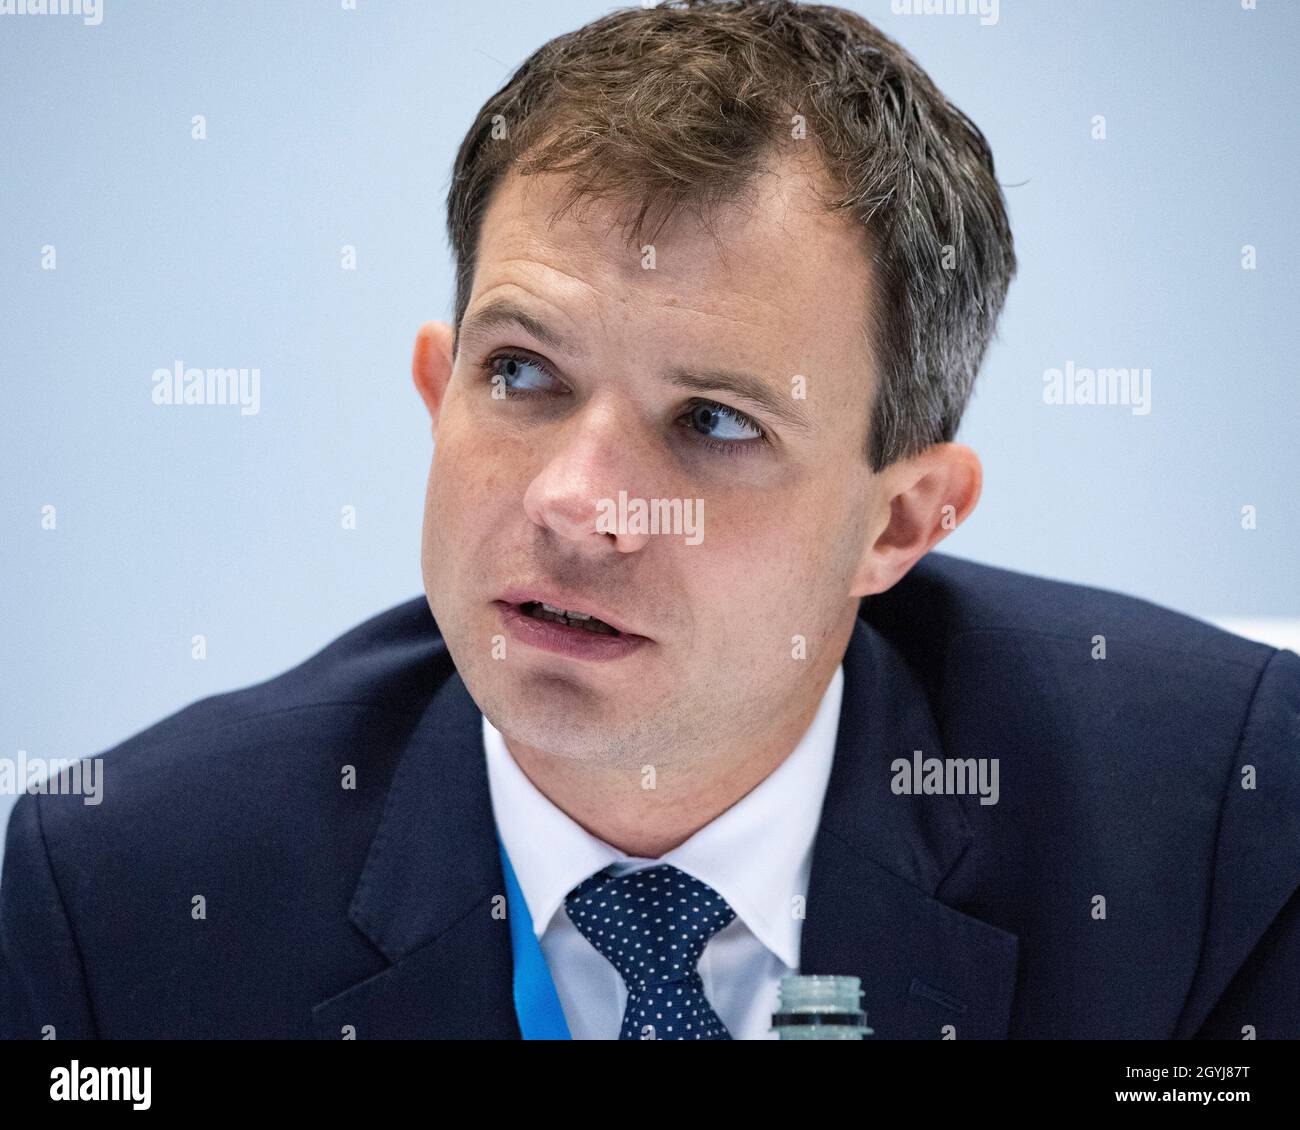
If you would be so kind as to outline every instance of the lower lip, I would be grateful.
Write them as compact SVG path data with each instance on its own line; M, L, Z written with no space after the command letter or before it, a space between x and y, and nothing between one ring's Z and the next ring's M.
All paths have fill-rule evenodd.
M614 636L594 633L586 629L574 628L529 616L521 611L519 606L497 601L508 633L517 641L553 653L577 659L605 661L623 658L650 641L646 637L628 634Z

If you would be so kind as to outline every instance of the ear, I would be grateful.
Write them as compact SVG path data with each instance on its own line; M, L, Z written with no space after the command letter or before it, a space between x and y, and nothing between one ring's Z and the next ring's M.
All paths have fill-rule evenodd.
M901 579L920 558L964 521L973 510L982 490L982 467L975 451L963 444L945 443L933 445L912 459L890 465L876 476L876 511L869 526L868 540L858 567L850 596L859 597L886 591Z
M452 327L442 322L431 321L422 325L417 333L413 354L412 373L415 386L431 417L435 436L444 395L452 372L454 360L452 348L453 332Z

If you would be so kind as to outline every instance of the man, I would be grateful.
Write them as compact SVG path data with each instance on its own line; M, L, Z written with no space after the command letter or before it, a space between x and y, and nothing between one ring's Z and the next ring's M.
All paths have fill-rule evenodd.
M780 2L688 4L619 11L542 47L485 106L457 156L448 213L458 270L454 321L420 328L412 369L435 439L423 534L425 597L381 614L279 679L193 705L105 755L105 802L93 809L59 796L23 797L10 823L0 916L0 1014L8 1037L768 1038L781 978L795 972L859 977L874 1038L1297 1037L1300 1025L1300 660L1138 601L929 554L977 505L981 463L954 435L1016 264L1005 209L985 140L900 48L848 11Z

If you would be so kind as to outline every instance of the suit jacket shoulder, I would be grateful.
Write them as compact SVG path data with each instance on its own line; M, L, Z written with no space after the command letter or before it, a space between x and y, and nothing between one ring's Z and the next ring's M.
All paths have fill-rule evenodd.
M103 802L87 807L79 796L23 795L10 816L0 910L0 1034L36 1038L51 1025L58 1037L241 1036L311 1035L310 1007L351 978L341 970L372 971L380 965L375 949L348 924L348 907L400 755L429 702L455 670L422 596L388 610L346 633L300 665L266 682L197 702L102 753ZM226 981L234 964L244 982L235 993ZM285 1015L300 1017L298 1030L283 1025ZM294 979L285 979L286 962L297 969Z
M1126 1016L1162 1015L1150 1034L1240 1036L1247 1026L1264 1035L1300 1034L1300 658L1139 599L931 554L891 591L862 602L861 616L896 647L926 691L948 756L1000 759L1001 797L995 806L965 805L976 834L974 848L947 885L948 895L1037 944L1021 953L1021 985L1055 968L1056 988L1020 1017L1023 1030L1064 1035L1077 1029L1076 1012L1105 1010L1107 993L1081 970L1094 962L1123 995L1097 1034L1131 1035Z

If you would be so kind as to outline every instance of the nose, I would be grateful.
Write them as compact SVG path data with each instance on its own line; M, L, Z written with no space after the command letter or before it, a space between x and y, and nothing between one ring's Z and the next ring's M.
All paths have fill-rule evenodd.
M553 438L545 444L546 460L525 491L524 506L528 517L538 526L551 531L573 548L599 555L614 552L633 553L644 547L650 536L645 533L630 533L617 522L619 491L635 498L634 483L643 477L646 454L635 438L635 427L614 404L592 402L558 426Z

